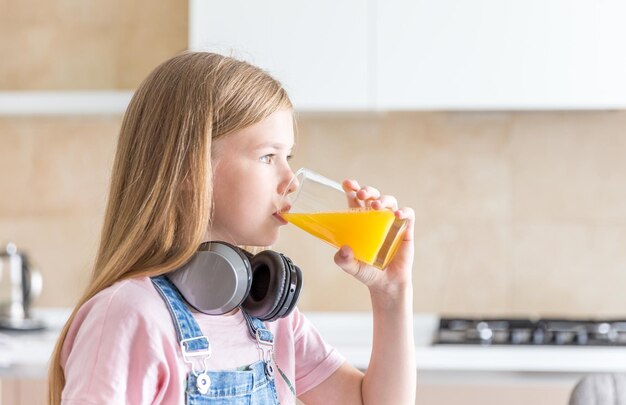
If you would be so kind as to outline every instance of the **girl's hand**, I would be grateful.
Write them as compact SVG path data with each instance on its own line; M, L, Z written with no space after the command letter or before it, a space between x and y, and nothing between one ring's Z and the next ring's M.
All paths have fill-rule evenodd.
M355 180L346 180L341 184L348 197L348 205L352 208L370 207L375 210L391 209L396 217L401 219L406 218L408 222L395 256L385 269L381 270L355 259L352 249L348 246L343 246L336 254L334 258L336 264L346 272L365 284L372 292L397 293L406 288L411 286L413 260L414 256L414 211L410 208L404 208L398 209L397 198L387 195L381 195L377 189L367 186L361 188Z

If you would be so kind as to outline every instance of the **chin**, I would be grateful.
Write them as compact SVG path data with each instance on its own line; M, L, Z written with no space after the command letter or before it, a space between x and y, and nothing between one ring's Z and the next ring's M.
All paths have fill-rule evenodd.
M267 247L275 244L278 239L279 233L276 231L266 231L263 235L255 237L247 238L245 243L238 243L238 245L250 246L261 247Z
M269 246L273 245L277 242L279 235L279 231L274 231L276 232L266 234L262 239L263 241L262 246Z

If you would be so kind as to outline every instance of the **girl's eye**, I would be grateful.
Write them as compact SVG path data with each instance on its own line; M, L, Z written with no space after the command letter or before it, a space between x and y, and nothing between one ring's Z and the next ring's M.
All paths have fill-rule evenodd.
M275 155L273 154L267 154L269 155L265 155L260 158L261 162L265 163L270 164L273 162Z
M286 157L287 161L290 161L293 157L293 155L289 155Z

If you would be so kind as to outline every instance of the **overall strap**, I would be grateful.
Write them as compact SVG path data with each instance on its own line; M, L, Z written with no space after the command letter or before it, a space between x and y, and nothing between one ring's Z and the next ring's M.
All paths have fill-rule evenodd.
M261 343L268 345L273 345L274 339L273 334L268 330L263 322L257 318L250 316L246 311L242 309L242 312L248 328L249 333L253 340L257 340Z
M285 382L292 394L295 402L296 400L296 391L289 379L278 365L276 362L274 355L274 339L273 335L266 327L262 321L249 315L244 309L242 311L247 324L249 333L253 339L257 341L257 346L261 354L261 358L266 362L266 373L269 378L273 379L273 370L272 363L276 364L278 370L281 377Z
M164 300L173 320L184 361L192 364L192 369L195 374L196 372L192 358L196 357L200 357L204 366L204 371L206 371L206 360L211 356L211 348L209 340L202 332L191 312L186 305L182 296L178 290L165 275L152 277L151 280L157 290Z

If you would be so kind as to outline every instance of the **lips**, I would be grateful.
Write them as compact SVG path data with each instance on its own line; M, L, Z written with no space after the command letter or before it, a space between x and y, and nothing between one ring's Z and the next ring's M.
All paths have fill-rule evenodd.
M284 213L289 212L289 211L291 208L292 207L288 204L287 204L277 211L272 215L283 224L287 224L288 222L279 214Z
M282 224L285 225L288 223L279 213L274 213L273 216L275 218Z

